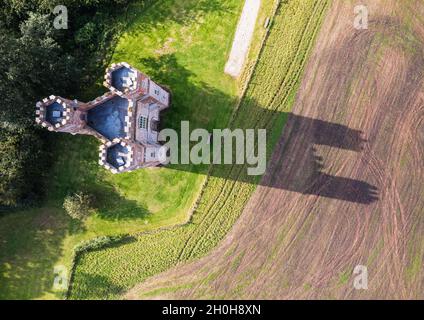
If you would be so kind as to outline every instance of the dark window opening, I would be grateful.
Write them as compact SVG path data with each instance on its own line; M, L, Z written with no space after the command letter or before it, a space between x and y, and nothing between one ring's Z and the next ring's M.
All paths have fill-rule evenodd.
M141 116L139 119L139 128L142 129L147 129L147 117Z
M151 120L150 125L151 130L156 131L156 132L159 131L159 121L155 120Z

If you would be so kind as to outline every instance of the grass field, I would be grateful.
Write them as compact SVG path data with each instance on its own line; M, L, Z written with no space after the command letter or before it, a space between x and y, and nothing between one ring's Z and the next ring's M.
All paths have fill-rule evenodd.
M47 168L50 178L47 198L43 207L9 214L0 217L0 299L31 299L63 297L63 292L52 291L54 265L62 264L69 268L74 246L84 240L103 235L132 234L182 223L187 220L189 211L198 195L207 172L207 167L177 166L112 175L98 166L98 141L91 137L56 134L54 149L58 156L53 168ZM171 88L173 100L171 109L163 115L163 126L177 128L181 120L189 120L192 127L216 128L225 127L237 100L237 89L235 81L223 73L224 66L243 1L238 0L161 0L146 8L139 2L133 3L122 18L127 24L112 55L112 62L125 61L144 71L160 83ZM97 212L82 224L73 223L60 207L66 194L85 189L96 196ZM88 89L83 98L89 99L107 90L100 87L101 78L98 85Z
M99 299L118 298L126 290L149 277L164 271L181 262L187 261L203 256L220 242L236 221L250 196L255 189L258 181L257 177L248 176L244 165L213 166L197 207L192 216L190 223L167 230L150 233L142 233L128 238L125 244L118 243L114 246L82 255L77 264L70 293L71 299ZM300 80L304 66L327 5L327 1L300 0L279 3L269 35L260 54L258 62L244 96L231 121L231 128L266 128L268 132L267 152L271 152L286 120L285 112L290 111ZM269 5L267 15L271 14L273 8ZM221 91L219 95L226 95Z

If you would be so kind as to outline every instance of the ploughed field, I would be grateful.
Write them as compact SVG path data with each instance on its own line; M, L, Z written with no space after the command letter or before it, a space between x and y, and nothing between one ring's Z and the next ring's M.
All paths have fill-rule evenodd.
M126 298L319 298L367 298L424 299L424 127L424 2L416 0L370 0L363 2L369 10L369 24L366 30L353 29L355 1L333 1L325 19L307 67L292 111L270 161L265 175L234 227L221 244L209 255L201 259L172 269L140 284L128 292ZM354 267L364 265L368 272L368 290L354 289ZM276 94L285 87L269 87Z

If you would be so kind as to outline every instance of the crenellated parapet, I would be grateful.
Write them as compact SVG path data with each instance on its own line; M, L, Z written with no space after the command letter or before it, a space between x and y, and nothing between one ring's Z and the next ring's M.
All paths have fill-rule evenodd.
M140 74L139 71L133 68L126 62L119 63L113 63L110 67L106 69L105 79L103 83L105 87L109 89L112 92L122 96L126 95L133 91L136 91L139 87Z
M94 100L90 101L86 104L87 106L87 110L92 108L101 103L104 102L114 96L114 93L110 91L107 92L100 96L95 98Z
M56 130L66 125L70 119L71 109L72 108L70 104L65 102L65 99L52 95L47 98L45 98L40 101L36 103L36 123L46 128L50 131Z
M127 171L133 164L133 149L132 144L124 140L120 139L114 139L113 141L109 141L101 145L99 149L99 164L108 170L115 174L121 172Z
M134 111L134 105L135 105L133 100L129 100L128 106L128 110L127 114L124 119L125 121L125 125L124 130L126 134L126 138L129 139L131 138L132 127Z

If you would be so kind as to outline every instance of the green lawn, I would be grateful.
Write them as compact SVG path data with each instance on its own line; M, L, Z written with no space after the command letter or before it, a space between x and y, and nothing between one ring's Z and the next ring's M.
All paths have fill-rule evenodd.
M64 293L52 290L54 266L62 264L69 268L74 246L80 242L101 235L131 234L185 222L191 207L198 196L207 171L207 167L177 166L113 175L98 166L98 141L91 137L56 134L54 148L57 158L53 167L49 168L49 183L47 200L42 207L8 214L0 218L0 299L19 299L62 298ZM224 66L243 1L239 0L161 0L146 8L136 1L121 18L128 23L124 33L118 42L112 57L113 62L125 61L144 71L160 83L169 87L172 93L172 107L163 114L163 125L177 129L181 120L190 120L191 127L218 128L226 126L237 99L237 89L235 81L223 73ZM80 224L70 221L61 207L65 195L83 189L95 195L97 210L85 223ZM87 88L87 92L101 92L107 89ZM102 292L102 287L98 286L97 296Z
M197 207L189 223L168 230L131 236L123 243L118 242L113 246L83 254L77 262L70 294L71 299L108 299L119 298L123 292L150 276L155 275L180 263L201 257L206 254L223 239L241 213L250 196L256 187L257 177L247 176L246 165L213 166ZM306 61L328 4L326 0L297 0L288 2L282 1L276 12L270 32L261 52L245 94L233 117L230 128L266 128L268 135L267 152L271 152L285 122L287 114L291 110ZM262 18L271 14L272 4L268 2L261 13ZM261 32L264 19L259 19L257 32ZM218 94L215 86L213 90L216 97L227 94L222 90ZM256 43L253 48L259 48Z

